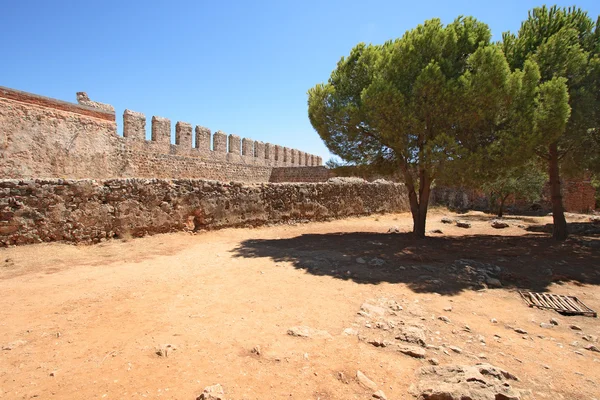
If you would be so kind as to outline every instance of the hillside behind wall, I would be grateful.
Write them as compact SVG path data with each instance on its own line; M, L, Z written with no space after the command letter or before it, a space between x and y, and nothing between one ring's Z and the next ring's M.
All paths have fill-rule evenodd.
M409 209L405 185L386 182L372 183L361 181L347 182L338 179L325 183L294 183L232 184L215 181L195 180L121 179L101 181L53 179L49 180L0 180L0 245L24 244L51 241L65 241L91 243L114 237L138 236L184 230L191 231L229 227L255 226L288 221L316 221L375 213L402 212Z
M295 179L299 174L291 172L294 167L303 167L305 175L312 181L326 180L329 175L322 165L322 159L298 150L231 135L218 131L213 134L209 129L184 122L177 122L175 126L175 143L171 144L171 121L161 117L151 117L152 140L146 140L146 120L145 115L125 109L123 117L123 136L118 136L115 113L110 108L98 108L76 104L0 87L0 173L3 178L25 179L36 178L93 179L127 178L131 177L172 179L193 178L248 182L286 181L286 171ZM276 177L271 178L273 170L285 167L285 171L276 173ZM84 104L101 104L90 101Z

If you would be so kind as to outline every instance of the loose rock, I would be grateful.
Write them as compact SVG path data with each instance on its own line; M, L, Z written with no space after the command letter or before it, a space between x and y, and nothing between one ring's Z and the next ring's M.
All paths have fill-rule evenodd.
M374 391L377 390L377 384L371 380L363 373L359 370L358 369L356 376L357 379L359 383L365 387Z
M421 368L419 372L420 380L417 385L412 385L410 390L418 399L455 400L471 399L476 400L520 400L520 394L510 386L508 380L517 380L515 376L499 368L489 364L478 364L474 366L460 365L438 366L429 366Z
M580 331L582 330L581 327L580 327L576 325L570 325L570 328L573 330Z
M2 347L2 350L12 350L16 348L26 344L28 342L24 340L17 340L7 344Z
M331 339L332 337L328 332L323 330L319 330L306 326L295 326L297 327L292 327L288 329L287 334L292 336L299 337L309 338L324 339Z
M596 352L600 353L600 349L594 345L593 345L589 344L591 345L587 345L583 348L589 351Z
M387 398L386 396L382 390L378 390L377 392L373 393L373 397L377 399L383 400L387 400Z
M502 286L502 284L500 280L496 278L491 277L487 277L486 280L486 285L487 283L488 287L495 288L501 288Z
M224 390L220 384L215 384L217 385L208 386L204 388L203 393L195 400L225 400L224 394Z
M385 308L367 303L363 303L361 306L361 311L365 312L370 315L373 316L384 316L386 312Z
M456 225L457 227L466 228L466 229L471 228L471 224L469 222L462 220L458 220L460 221L456 221Z
M505 222L501 220L495 219L491 221L491 226L496 229L501 229L509 227L508 223Z
M425 358L426 354L426 352L423 348L414 346L405 346L399 345L398 347L398 351L406 355L416 358Z
M451 224L455 221L452 218L448 217L443 217L441 220L442 223L447 224Z
M399 233L401 232L399 228L400 227L394 226L393 226L389 228L388 233L391 234L395 233Z

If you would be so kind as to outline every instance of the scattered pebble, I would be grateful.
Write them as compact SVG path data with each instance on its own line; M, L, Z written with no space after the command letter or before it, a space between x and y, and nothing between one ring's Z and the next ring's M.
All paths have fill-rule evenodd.
M578 331L581 331L582 330L581 327L580 327L577 325L570 325L570 329Z

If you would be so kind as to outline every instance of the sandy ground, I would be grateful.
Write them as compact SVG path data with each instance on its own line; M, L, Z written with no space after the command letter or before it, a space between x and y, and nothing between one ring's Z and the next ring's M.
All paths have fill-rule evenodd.
M126 241L111 241L93 246L49 244L0 249L0 366L0 399L119 399L140 398L195 399L206 385L222 384L228 399L370 399L374 391L358 384L355 371L361 370L391 399L410 399L409 386L418 380L417 370L429 362L373 345L342 333L349 326L367 334L373 331L356 318L363 301L392 298L407 309L417 305L431 344L426 354L443 364L472 364L483 360L508 370L521 379L512 386L530 391L528 398L569 399L600 398L600 354L583 348L600 333L598 318L567 316L527 307L516 290L527 289L579 296L589 307L600 311L600 250L580 243L597 241L599 237L575 237L562 244L553 243L546 234L528 232L520 227L550 222L550 217L510 219L511 227L499 231L488 226L490 217L475 213L460 217L472 221L471 230L441 223L440 218L448 213L438 209L429 215L428 229L444 231L421 241L408 234L411 224L409 214L376 216L321 223L161 235ZM447 266L462 258L501 266L503 288L489 289L473 286L447 273ZM332 339L292 337L286 331L299 324L330 332ZM547 329L539 325L555 317L560 325ZM443 352L446 345L460 346L463 353ZM163 356L156 355L157 349L169 345L175 348ZM402 234L386 234L390 226L397 226ZM369 265L374 258L385 261L383 265ZM447 316L450 322L439 321L439 315ZM514 327L526 330L526 334L514 332Z

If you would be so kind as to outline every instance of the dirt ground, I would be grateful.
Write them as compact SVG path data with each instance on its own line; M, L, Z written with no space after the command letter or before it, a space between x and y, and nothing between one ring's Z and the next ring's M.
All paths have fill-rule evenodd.
M128 399L133 398L196 399L207 385L222 384L227 399L370 399L374 391L358 383L356 374L360 369L390 399L410 399L409 387L420 379L417 371L435 357L441 365L486 362L501 367L520 378L512 386L526 391L522 398L573 399L600 398L600 354L584 347L599 344L600 326L597 318L569 316L527 307L517 291L521 289L576 295L594 310L600 310L600 237L575 235L565 243L555 244L547 234L528 231L524 227L549 223L550 217L509 217L510 228L491 229L489 216L475 212L459 216L473 223L469 230L439 222L448 211L434 210L429 215L428 230L441 229L424 240L412 238L409 214L362 217L329 222L207 232L169 234L125 241L115 240L90 247L48 243L0 250L0 399ZM422 322L427 339L426 358L420 359L368 343L378 328L357 314L364 302L391 301L402 306L396 314L409 313ZM461 266L484 263L499 266L502 288L492 288L461 274ZM327 331L331 338L291 336L287 330L297 325ZM585 216L570 215L570 221L584 223ZM559 326L541 327L555 317ZM401 233L386 233L395 225ZM461 352L449 351L451 345L460 347ZM342 333L350 327L358 334Z

